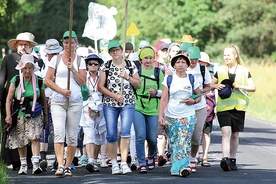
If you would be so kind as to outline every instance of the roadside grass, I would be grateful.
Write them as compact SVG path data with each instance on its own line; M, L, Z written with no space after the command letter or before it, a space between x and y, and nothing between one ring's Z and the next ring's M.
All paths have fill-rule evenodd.
M276 96L275 98L276 90L276 64L272 64L262 63L260 64L255 64L247 65L249 68L255 84L256 86L256 92L250 94L251 99L247 110L247 114L253 117L264 120L276 123Z
M1 161L0 163L0 183L3 184L7 184L8 182L7 167L6 169L5 163L4 165Z

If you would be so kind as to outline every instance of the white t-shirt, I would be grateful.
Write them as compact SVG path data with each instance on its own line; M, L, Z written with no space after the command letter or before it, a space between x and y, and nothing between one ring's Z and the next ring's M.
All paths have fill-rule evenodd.
M203 87L203 78L201 74L200 68L200 64L198 63L197 63L196 67L192 69L191 68L187 68L187 73L193 74L197 80L198 82L199 80L199 87L202 91ZM206 107L206 100L204 95L201 96L201 101L198 103L194 105L196 110L201 109ZM211 82L211 77L208 69L205 66L205 79L204 84L210 84Z
M63 89L67 89L67 83L68 69L61 57L61 59L58 66L57 66L56 73L55 82L59 87ZM81 88L75 79L74 76L73 72L71 72L70 75L70 86L71 94L69 100L69 102L74 103L82 102L82 99ZM54 102L59 103L63 103L66 101L66 97L63 95L55 91L54 90L52 96L51 101ZM73 62L74 67L77 71L80 69L86 69L85 61L82 57L79 68L77 62L77 57L75 57L75 59ZM51 60L49 64L49 67L54 68L56 68L56 66L57 56L54 56Z
M195 110L194 105L186 105L186 103L180 103L181 100L188 98L192 95L193 92L191 83L188 76L188 74L186 78L181 78L174 74L173 77L172 82L170 86L169 93L169 101L167 106L166 109L165 115L172 118L178 118L187 117L195 114ZM199 84L196 78L195 77L194 85L195 90L199 85ZM163 85L167 87L167 75L162 83L162 85Z

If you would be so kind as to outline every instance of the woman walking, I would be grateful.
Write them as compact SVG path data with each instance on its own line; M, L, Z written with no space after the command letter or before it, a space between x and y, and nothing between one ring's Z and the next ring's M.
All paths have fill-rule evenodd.
M185 73L190 64L189 58L182 54L180 54L173 57L171 61L171 66L177 71L174 75L166 77L162 84L163 84L163 88L159 111L158 116L158 122L159 124L168 126L168 134L170 145L170 149L172 154L172 158L171 175L174 175L186 177L190 174L191 170L188 166L189 164L189 158L191 150L191 140L194 130L196 123L195 113L195 109L193 105L200 102L201 98L200 93L199 84L196 78L193 75ZM164 118L164 111L166 107L165 116ZM197 95L192 96L194 92Z

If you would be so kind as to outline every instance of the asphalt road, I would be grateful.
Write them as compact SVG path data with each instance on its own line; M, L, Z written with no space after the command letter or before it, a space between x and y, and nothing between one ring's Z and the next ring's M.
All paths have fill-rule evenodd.
M203 167L199 165L196 173L193 173L186 178L175 176L170 176L170 165L168 164L162 167L157 166L154 170L150 171L146 174L139 174L136 170L127 175L111 175L111 168L101 169L101 172L89 174L84 167L79 167L75 170L73 170L73 177L58 178L50 171L37 175L31 175L31 170L28 170L29 175L17 175L17 171L9 171L9 184L27 184L31 183L48 184L91 184L95 183L103 184L107 183L118 184L134 184L139 183L148 184L152 184L156 183L161 184L178 184L182 183L189 184L202 184L200 183L208 184L221 183L226 184L231 183L240 184L249 183L251 184L276 183L276 123L273 123L262 121L247 117L245 132L240 134L240 144L237 157L238 171L234 171L224 172L220 169L219 164L221 157L221 132L216 122L211 136L212 140L209 156L211 167ZM49 158L53 157L51 154Z

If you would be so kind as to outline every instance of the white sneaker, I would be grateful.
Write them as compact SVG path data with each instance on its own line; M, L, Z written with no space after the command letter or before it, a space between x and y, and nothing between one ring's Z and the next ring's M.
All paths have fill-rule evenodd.
M19 169L18 175L20 175L27 174L27 170L28 168L26 164L20 166L20 171Z
M102 159L101 162L100 167L103 168L108 168L108 164L106 163L106 159Z
M127 164L123 164L125 165L121 165L121 173L124 174L131 173L132 172L130 168L129 168Z
M39 165L39 163L33 163L33 167L32 174L39 174L43 172Z
M118 164L114 165L112 165L112 174L114 175L121 174L121 171Z

